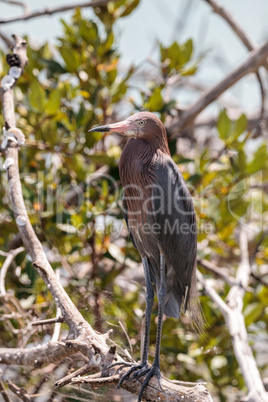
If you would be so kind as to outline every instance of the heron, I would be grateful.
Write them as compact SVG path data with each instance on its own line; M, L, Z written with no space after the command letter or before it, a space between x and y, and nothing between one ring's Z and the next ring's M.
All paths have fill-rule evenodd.
M145 326L142 358L140 363L116 363L112 365L123 364L129 366L129 370L120 379L117 388L120 388L123 382L128 379L135 379L145 376L138 398L140 402L144 390L153 376L157 377L161 387L160 358L160 351L163 316L179 318L182 312L189 311L193 321L198 325L202 326L202 317L197 297L196 280L197 231L195 210L190 192L178 167L171 157L168 145L167 135L164 125L157 116L149 112L139 112L122 121L112 124L93 128L88 132L114 132L127 136L128 140L121 154L119 165L119 174L123 187L122 210L133 244L140 254L144 271L146 290ZM152 366L148 364L150 325L152 311L154 300L154 288L157 292L158 304L158 315L155 354Z

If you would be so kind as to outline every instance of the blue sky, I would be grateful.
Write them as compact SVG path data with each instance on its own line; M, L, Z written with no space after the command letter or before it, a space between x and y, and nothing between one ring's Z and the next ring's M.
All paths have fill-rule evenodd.
M144 59L152 50L157 39L166 45L175 40L182 42L190 37L194 39L196 57L205 52L208 54L202 63L197 77L202 84L209 87L218 81L247 56L247 51L244 46L227 25L220 17L212 13L210 6L203 0L141 0L140 4L132 14L119 22L117 29L120 36L119 45L122 56L122 62L128 64L132 62L137 63ZM230 10L251 38L258 44L268 38L268 0L220 0L225 7ZM47 40L54 41L61 31L60 17L69 20L71 12L42 17L31 20L4 25L2 29L5 33L27 34L31 39L32 43L41 43ZM249 78L245 78L228 92L237 102L248 110L258 107L260 101L259 90L255 78L252 74ZM65 4L74 4L76 0L27 0L31 10L37 10L47 7L53 7ZM21 13L20 7L8 6L1 3L1 15L5 17ZM188 3L189 17L184 21L178 19ZM92 17L92 10L86 9L84 13Z

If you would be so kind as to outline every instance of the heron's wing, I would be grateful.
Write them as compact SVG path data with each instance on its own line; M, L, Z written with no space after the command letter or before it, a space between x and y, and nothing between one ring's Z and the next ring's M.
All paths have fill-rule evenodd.
M182 175L174 161L168 155L158 154L152 166L152 173L155 179L155 185L152 192L152 206L154 213L154 221L159 227L159 231L157 236L160 247L165 257L167 269L167 286L174 290L172 292L180 303L184 303L186 308L189 297L192 284L195 288L195 270L197 243L196 226L196 219L194 207L191 195L186 185Z
M123 192L122 203L122 213L124 218L126 222L126 224L128 228L131 240L135 248L137 249L137 247L135 243L134 238L131 232L128 222L128 211L127 204L124 193Z

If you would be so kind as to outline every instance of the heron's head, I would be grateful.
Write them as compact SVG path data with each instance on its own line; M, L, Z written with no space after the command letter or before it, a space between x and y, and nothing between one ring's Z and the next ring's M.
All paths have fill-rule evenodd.
M116 132L128 137L141 138L147 139L151 141L155 140L160 136L166 139L166 132L164 127L162 123L153 113L147 112L141 112L135 114L124 120L113 124L96 127L88 131L91 132Z

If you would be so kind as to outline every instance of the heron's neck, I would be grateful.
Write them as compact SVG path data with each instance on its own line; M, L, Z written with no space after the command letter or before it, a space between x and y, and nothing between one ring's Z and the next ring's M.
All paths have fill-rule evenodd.
M120 159L119 168L120 177L123 185L123 187L131 183L135 183L139 185L145 186L146 184L150 183L151 179L151 174L150 174L152 163L158 152L163 153L170 155L167 144L163 144L156 146L155 141L154 143L138 138L137 139L131 138L127 143L123 151Z

